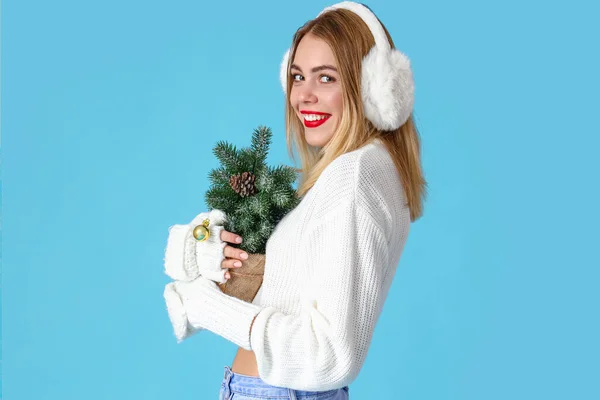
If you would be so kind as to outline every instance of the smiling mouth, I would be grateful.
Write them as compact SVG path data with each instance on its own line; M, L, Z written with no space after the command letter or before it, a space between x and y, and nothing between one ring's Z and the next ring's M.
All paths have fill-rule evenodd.
M304 126L308 128L314 128L319 126L326 122L331 116L332 115L318 114L303 114L303 118Z

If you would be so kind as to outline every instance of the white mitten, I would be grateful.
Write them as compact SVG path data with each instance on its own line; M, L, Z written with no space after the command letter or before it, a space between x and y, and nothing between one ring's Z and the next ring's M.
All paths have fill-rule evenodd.
M176 289L175 282L171 282L166 285L164 291L164 298L166 303L168 315L170 320L178 343L204 329L202 326L193 327L189 322L186 311L181 298Z
M214 310L207 309L207 297L202 287L217 288L215 283L201 276L191 281L177 281L168 283L165 287L164 292L164 297L166 304L169 317L178 343L179 343L198 332L205 329L202 325L203 320L214 318L214 315L204 315L207 314L214 314Z
M170 227L164 262L165 273L174 280L191 281L201 275L208 279L220 283L226 282L225 274L228 270L221 267L222 262L225 258L224 249L227 243L221 240L221 234L227 216L222 210L214 209L212 211L199 214L188 224L178 224ZM194 228L202 223L207 217L210 222L209 227L210 233L209 238L202 242L197 240L193 235Z

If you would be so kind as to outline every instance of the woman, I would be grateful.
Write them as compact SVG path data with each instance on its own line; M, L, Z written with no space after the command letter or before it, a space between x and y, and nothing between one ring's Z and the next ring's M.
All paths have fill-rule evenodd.
M351 2L343 2L327 8L297 31L282 63L281 79L286 96L286 132L290 154L292 141L298 147L303 169L298 194L302 199L299 205L282 219L268 240L263 284L252 304L221 293L215 282L202 276L192 281L174 281L165 287L165 298L177 338L181 340L202 329L207 329L237 344L239 349L231 368L226 365L220 399L236 398L349 399L348 386L357 376L365 360L375 326L382 309L408 235L410 223L421 216L426 184L421 171L419 136L412 118L414 88L408 59L394 48L391 36L367 6ZM224 269L235 268L234 263L243 258L239 249L226 244L236 243L237 234L217 229L219 240L206 244L220 253L215 259Z

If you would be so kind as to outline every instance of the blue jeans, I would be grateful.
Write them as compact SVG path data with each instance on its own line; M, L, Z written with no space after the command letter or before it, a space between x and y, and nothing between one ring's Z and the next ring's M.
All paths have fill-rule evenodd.
M222 382L219 396L219 400L297 400L349 400L349 390L348 385L342 388L325 391L308 391L296 390L280 387L270 385L266 383L259 377L255 377L234 373L229 366L225 366L224 378Z

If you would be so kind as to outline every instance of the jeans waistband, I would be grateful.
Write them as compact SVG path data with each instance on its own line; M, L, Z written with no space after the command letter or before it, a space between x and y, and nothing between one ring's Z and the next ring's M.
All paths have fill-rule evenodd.
M249 376L233 372L227 364L224 368L224 381L225 391L228 395L232 392L250 396L265 397L282 397L294 400L299 396L313 396L323 394L330 392L335 392L339 389L335 389L324 391L311 391L297 390L269 385L259 377ZM347 387L343 388L347 391Z
M224 381L226 394L227 393L235 392L244 395L280 397L288 397L295 400L295 391L291 389L287 388L273 386L266 383L259 377L249 376L233 372L229 366L224 366Z

